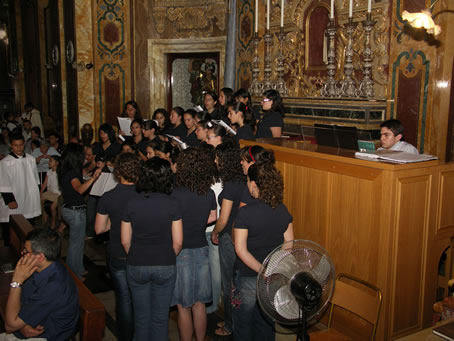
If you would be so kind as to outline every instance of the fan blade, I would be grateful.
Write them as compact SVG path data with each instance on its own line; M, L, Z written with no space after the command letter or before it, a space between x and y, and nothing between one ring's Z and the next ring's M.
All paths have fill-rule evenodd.
M331 266L329 262L327 256L323 255L318 265L313 269L309 271L309 272L315 280L321 284L324 283L331 272Z
M299 318L299 307L295 297L291 294L290 289L288 285L287 285L280 288L276 293L274 297L274 306L278 314L283 317L289 320L295 320Z
M298 263L294 256L287 250L279 250L274 253L269 260L268 265L265 272L265 276L268 277L274 274L281 274L290 280L292 277L299 269Z

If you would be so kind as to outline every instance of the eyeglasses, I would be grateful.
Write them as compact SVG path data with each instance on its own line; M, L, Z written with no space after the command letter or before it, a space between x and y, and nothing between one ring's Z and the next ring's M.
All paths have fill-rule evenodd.
M218 137L215 135L211 135L213 136L207 136L207 139L210 139Z
M268 102L272 100L268 98L264 98L260 101L264 102Z

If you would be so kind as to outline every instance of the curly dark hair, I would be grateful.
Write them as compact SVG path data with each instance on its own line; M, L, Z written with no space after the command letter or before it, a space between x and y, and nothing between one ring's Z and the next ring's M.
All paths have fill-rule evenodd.
M139 193L143 192L146 193L155 193L171 194L173 182L172 177L172 171L170 167L170 164L167 160L161 159L158 157L153 157L143 163L139 173L139 177L136 186L136 191Z
M136 154L132 153L122 153L117 156L115 161L114 168L114 175L117 180L120 181L120 177L123 177L126 181L136 183L138 179L141 163L139 158Z
M275 159L273 150L267 150L260 146L255 145L253 146L246 146L241 148L240 155L241 159L247 161L248 163L253 162L258 164L267 163L271 164L275 164Z
M240 161L240 150L239 146L235 141L227 140L216 147L216 154L219 173L220 178L223 184L230 181L237 182L245 181L245 177L243 173Z
M264 164L254 164L249 167L248 172L248 176L249 180L255 182L259 190L259 198L267 204L274 208L278 207L282 203L283 199L283 180L279 171L271 164L266 163Z
M195 147L191 147L181 152L177 158L176 185L179 187L183 187L187 188L192 192L196 192L200 195L206 195L210 189L211 186L214 182L214 170L212 156L203 149Z

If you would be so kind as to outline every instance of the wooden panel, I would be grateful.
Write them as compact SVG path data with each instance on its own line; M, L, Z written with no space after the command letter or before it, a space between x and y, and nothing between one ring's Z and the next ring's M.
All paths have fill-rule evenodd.
M328 180L327 173L312 169L305 168L281 162L277 162L277 167L282 173L284 180L284 201L292 214L296 238L313 240L325 245L325 234L327 223L327 215L325 214L328 203L327 195L328 187Z
M441 175L441 183L439 197L440 204L439 208L437 229L439 230L454 227L454 212L453 208L454 196L454 172L442 172Z
M415 146L417 146L418 130L421 101L420 94L420 90L422 82L422 71L420 71L413 77L409 78L402 71L399 75L398 92L399 99L397 102L397 116L396 118L400 120L405 128L405 140Z
M378 214L374 194L376 190L373 182L351 177L331 173L330 190L327 197L330 202L329 207L325 213L329 215L329 223L327 229L327 237L326 246L333 258L335 264L336 272L345 272L375 283L378 260L380 227L376 218ZM349 246L345 247L346 240Z
M395 289L393 293L393 311L392 330L394 334L422 326L422 301L423 287L422 280L426 248L425 241L427 237L427 230L429 203L430 185L431 177L428 175L398 179L397 186L397 196L396 205L398 209L396 220L397 224L396 237L395 271Z

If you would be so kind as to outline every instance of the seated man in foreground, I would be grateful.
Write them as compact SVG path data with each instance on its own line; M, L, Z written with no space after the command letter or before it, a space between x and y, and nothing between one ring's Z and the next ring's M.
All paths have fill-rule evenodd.
M377 150L388 150L401 151L413 154L419 154L417 149L412 145L402 140L403 138L404 128L402 124L399 120L391 119L384 122L380 125L380 137L381 147Z
M0 334L0 341L33 338L51 341L67 340L74 334L78 321L79 313L78 292L74 282L64 266L59 260L61 249L61 239L55 231L44 229L37 229L30 232L27 236L23 255L18 262L12 278L11 286L6 307L5 329L9 334Z

